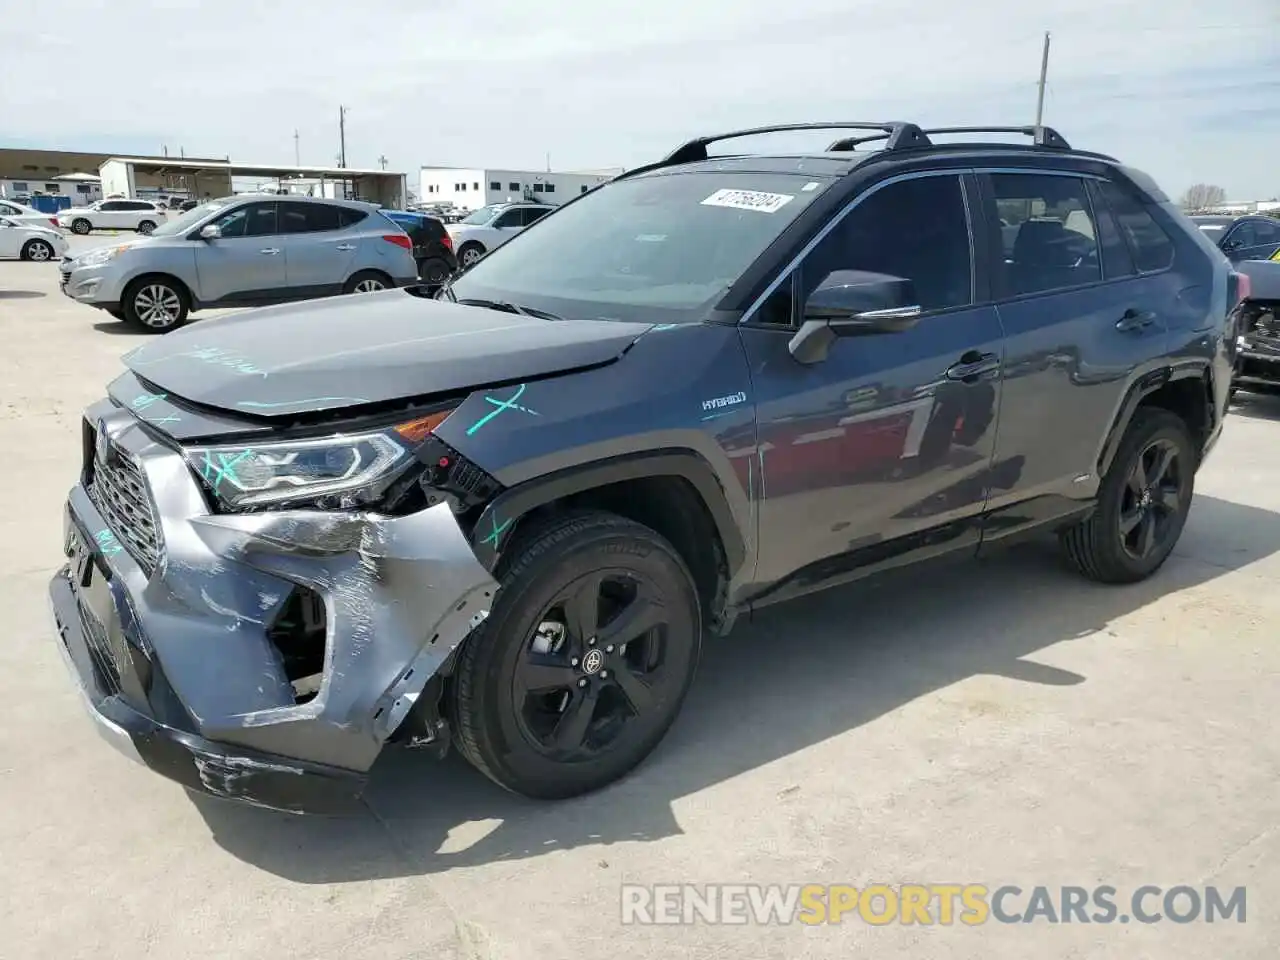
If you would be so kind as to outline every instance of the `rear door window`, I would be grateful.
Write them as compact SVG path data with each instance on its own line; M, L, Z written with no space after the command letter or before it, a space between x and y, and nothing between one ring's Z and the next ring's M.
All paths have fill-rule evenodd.
M1162 271L1171 266L1174 258L1174 244L1168 235L1149 213L1144 204L1127 189L1110 181L1099 183L1099 192L1116 218L1121 231L1127 242L1138 270L1143 273Z
M999 218L1003 256L995 271L996 291L1000 296L1020 296L1070 288L1101 281L1102 276L1097 225L1094 220L1084 180L1077 177L1027 172L989 174L988 181Z
M339 207L318 203L283 203L278 213L280 232L289 234L327 231L339 229Z

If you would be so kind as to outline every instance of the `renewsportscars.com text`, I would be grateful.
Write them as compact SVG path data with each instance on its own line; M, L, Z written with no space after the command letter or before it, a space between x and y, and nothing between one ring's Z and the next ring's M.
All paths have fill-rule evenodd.
M623 924L798 924L815 925L861 922L873 925L960 925L1049 923L1124 924L1246 922L1246 887L1231 888L1143 885L1126 894L1109 885L1081 886L1034 886L967 884L836 885L670 884L666 885L623 885L621 894Z

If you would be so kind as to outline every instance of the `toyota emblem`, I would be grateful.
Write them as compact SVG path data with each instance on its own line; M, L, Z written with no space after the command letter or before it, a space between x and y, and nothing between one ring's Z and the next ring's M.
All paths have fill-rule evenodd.
M604 654L598 649L591 649L584 656L582 662L582 668L584 673L588 675L594 675L600 671L604 662Z

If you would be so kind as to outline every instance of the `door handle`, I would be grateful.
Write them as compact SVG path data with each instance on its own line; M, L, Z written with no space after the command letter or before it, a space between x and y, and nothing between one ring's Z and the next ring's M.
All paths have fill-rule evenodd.
M341 251L350 251L355 249L355 246L351 244L344 244L337 245L336 250Z
M1156 319L1156 314L1151 311L1141 311L1134 309L1128 309L1115 326L1117 330L1124 332L1139 330L1152 325Z
M1001 364L998 355L991 353L980 353L976 351L970 351L963 355L959 362L946 369L945 373L946 379L971 383L984 375L998 370Z
M280 248L266 248L259 250L260 254L267 255L275 255L280 252Z

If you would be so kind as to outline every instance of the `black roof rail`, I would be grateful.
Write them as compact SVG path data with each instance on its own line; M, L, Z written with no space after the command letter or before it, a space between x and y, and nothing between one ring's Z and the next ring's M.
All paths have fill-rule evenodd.
M720 141L768 133L837 129L868 130L879 131L879 135L873 139L888 139L887 148L900 148L910 146L929 146L928 140L916 124L900 122L822 122L787 124L768 126L738 130L691 140L678 147L659 163L652 166L663 166L708 160L707 146Z
M932 128L925 130L925 134L994 133L1018 134L1032 138L1035 145L1065 150L1072 149L1067 141L1054 129L1049 126L1026 126L956 127Z
M916 128L923 140L911 142L895 142L891 135L882 133L861 137L847 137L836 141L827 148L828 152L838 152L853 151L857 145L887 139L884 150L931 146L930 135L965 133L1014 133L1032 137L1036 145L1065 150L1071 149L1066 140L1054 128L1027 126L1022 127L996 126L987 127Z

